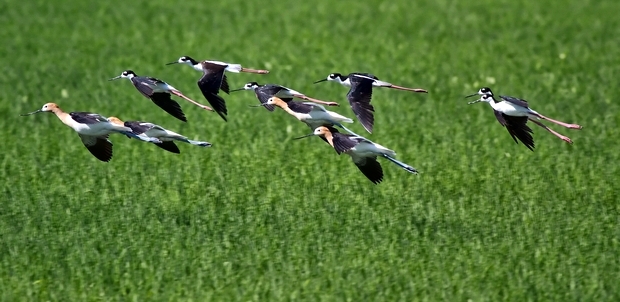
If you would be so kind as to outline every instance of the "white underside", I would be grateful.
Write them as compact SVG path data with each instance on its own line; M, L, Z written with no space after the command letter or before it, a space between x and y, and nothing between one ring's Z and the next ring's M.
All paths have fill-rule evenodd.
M131 128L123 126L116 125L108 122L102 122L95 124L84 124L76 122L69 117L66 121L64 119L63 121L66 125L74 129L78 133L83 135L94 136L101 136L117 132L131 132Z
M375 143L365 142L361 142L353 148L346 152L347 154L351 156L354 162L358 162L364 158L368 157L381 156L385 154L391 157L395 157L396 153L394 151Z
M295 115L300 121L308 123L322 123L322 122L334 124L335 123L353 123L353 120L331 111L326 111L314 110L307 114L295 113Z
M157 138L162 141L184 140L188 140L187 139L186 137L172 131L167 130L165 129L153 128L142 134L150 138Z
M512 116L522 116L535 117L536 112L528 108L522 107L511 103L506 101L503 101L498 103L490 102L489 103L492 107L494 109L507 115Z

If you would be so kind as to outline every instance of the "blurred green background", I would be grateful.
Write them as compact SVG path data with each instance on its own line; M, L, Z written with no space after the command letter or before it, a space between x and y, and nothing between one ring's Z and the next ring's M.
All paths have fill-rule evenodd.
M373 301L616 301L620 299L618 167L620 156L617 76L620 57L619 1L490 1L274 1L9 1L0 2L0 84L1 174L0 239L0 301L275 301L280 300ZM366 137L398 152L398 158L422 171L414 176L383 160L385 180L377 186L367 181L346 155L339 156L318 138L292 142L291 138L308 133L310 129L282 111L248 107L259 103L251 91L224 96L229 109L229 122L178 99L189 120L186 124L172 118L139 94L128 81L106 81L126 69L165 80L193 99L204 101L195 83L201 75L188 67L163 65L183 55L234 63L272 71L268 75L228 74L231 89L252 81L285 85L315 98L342 103L329 109L353 118L345 97L347 89L335 83L311 84L333 72L370 72L397 85L428 89L428 96L387 89L374 89L373 102L376 109L375 131ZM98 162L82 145L77 135L50 113L24 117L18 114L38 110L45 102L55 102L67 111L90 111L127 120L145 120L214 145L207 150L180 143L181 155L168 153L148 144L113 135L114 157L110 163ZM580 132L551 126L574 140L574 145L566 144L533 124L536 152L514 143L485 103L468 106L463 97L474 92L487 85L497 93L527 99L533 109L553 118L585 126ZM350 128L359 134L366 133L357 121Z

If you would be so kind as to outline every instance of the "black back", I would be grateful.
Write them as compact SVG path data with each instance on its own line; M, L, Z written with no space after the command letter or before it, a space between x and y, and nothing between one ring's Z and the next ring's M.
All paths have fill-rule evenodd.
M507 96L500 96L501 99L508 102L522 107L529 108L528 102L525 100L513 97Z
M133 133L137 135L144 133L149 130L153 128L153 126L151 125L145 125L141 124L144 122L136 121L124 121L124 126L131 128Z
M302 102L291 101L291 99L287 99L289 100L284 100L292 111L305 114L309 113L313 110L313 106Z
M71 112L69 114L73 120L79 123L84 124L96 124L102 122L107 122L106 118L100 115L88 112Z

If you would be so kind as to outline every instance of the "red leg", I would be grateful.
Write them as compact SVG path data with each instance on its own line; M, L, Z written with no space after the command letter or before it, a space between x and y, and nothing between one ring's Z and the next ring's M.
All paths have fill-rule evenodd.
M548 131L564 141L570 144L572 144L573 143L571 139L567 137L562 135L546 126L540 122L535 120L531 118L529 118L529 120Z
M540 118L548 121L562 126L571 129L582 129L582 126L581 126L577 124L570 124L555 120L542 115L538 113L537 116Z
M184 99L203 109L211 111L213 111L213 109L207 106L201 104L187 97L181 93L182 92L172 90L171 93Z
M323 104L329 106L339 106L339 104L335 102L327 102L312 98L308 97L304 95L299 95L295 94L294 97L295 97L309 101L316 103Z
M262 74L266 74L270 72L267 70L260 70L245 68L241 68L241 72L253 73Z
M424 93L428 93L428 91L424 89L412 88L408 88L400 86L392 85L387 87L400 90L408 91Z

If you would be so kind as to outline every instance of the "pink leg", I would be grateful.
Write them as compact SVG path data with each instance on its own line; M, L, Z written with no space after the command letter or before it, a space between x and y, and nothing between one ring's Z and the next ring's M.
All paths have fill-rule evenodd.
M570 144L572 144L573 143L571 139L567 137L562 135L555 131L549 128L540 122L535 120L531 118L529 118L529 120L543 128L556 136L566 142Z
M401 90L416 92L424 93L428 93L428 91L424 89L412 88L408 88L400 86L393 85L387 87L389 88Z
M539 114L536 115L540 118L548 121L562 126L571 129L582 129L582 126L581 126L577 124L570 124L555 120Z
M266 74L270 72L267 70L260 70L245 68L241 68L241 72L253 73L262 74Z
M201 104L187 97L180 92L179 91L171 90L170 92L175 95L180 97L194 104L199 107L206 110L213 111L213 109L207 106Z
M298 98L313 102L326 105L329 106L338 106L340 105L336 102L327 102L312 98L308 97L304 95L299 95L295 94L293 96Z

